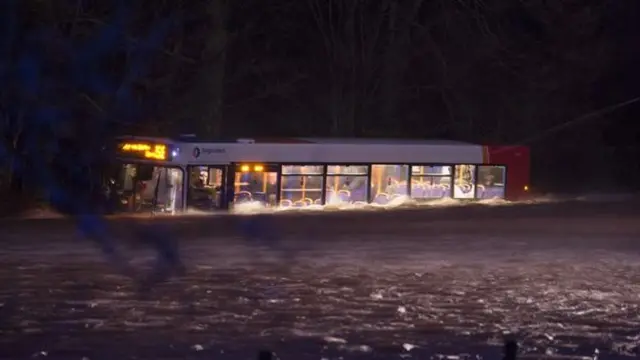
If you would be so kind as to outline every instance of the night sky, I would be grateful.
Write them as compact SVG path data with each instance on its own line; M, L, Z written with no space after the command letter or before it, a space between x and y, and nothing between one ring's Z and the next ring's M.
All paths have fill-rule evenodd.
M12 156L31 157L55 146L61 137L87 147L115 134L168 135L195 133L202 137L272 137L295 136L443 138L490 144L521 144L532 146L534 184L550 191L584 191L607 189L637 188L640 181L638 138L640 105L634 99L639 96L638 44L640 4L636 1L574 0L570 1L380 0L374 1L304 0L182 1L4 0L0 36L0 110L5 144L3 164ZM631 100L627 106L612 108Z

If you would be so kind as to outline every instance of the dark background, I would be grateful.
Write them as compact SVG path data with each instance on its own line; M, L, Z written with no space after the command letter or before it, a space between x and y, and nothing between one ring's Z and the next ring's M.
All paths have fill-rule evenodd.
M167 135L191 133L210 138L307 136L443 138L489 144L524 144L532 147L534 189L543 192L576 192L626 190L640 188L638 102L624 103L639 96L638 45L640 2L631 0L521 0L280 0L204 1L152 0L126 1L61 0L53 1L5 0L0 15L0 118L3 135L1 183L5 189L24 182L25 169L50 163L64 138L82 154L90 154L112 134Z

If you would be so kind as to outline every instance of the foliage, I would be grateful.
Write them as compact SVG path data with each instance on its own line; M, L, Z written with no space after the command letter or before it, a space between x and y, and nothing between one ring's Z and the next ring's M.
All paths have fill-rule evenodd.
M0 111L5 146L9 154L24 154L19 141L37 128L29 111L35 105L66 110L49 130L55 137L80 135L91 144L108 133L164 134L197 133L202 136L384 136L445 137L478 142L517 142L607 103L625 100L626 91L610 91L616 84L610 67L621 62L614 49L632 45L611 41L621 34L615 23L626 11L621 2L586 0L555 2L536 0L508 1L337 0L211 1L199 2L161 0L130 2L12 0L13 8L4 12L2 45ZM601 125L583 127L573 142L602 140ZM36 76L22 77L32 66L44 69ZM104 43L110 44L97 55L84 55ZM4 172L13 173L14 162L8 161ZM18 90L27 87L38 91Z
M100 152L105 140L118 129L138 125L135 120L140 117L135 99L135 83L148 74L150 55L161 44L171 22L166 19L158 20L131 46L126 30L130 19L131 9L121 4L113 7L109 15L98 21L88 21L79 1L73 19L64 16L66 8L36 1L24 2L12 1L12 7L5 13L7 30L2 38L5 51L1 60L3 87L0 91L0 115L3 121L4 141L0 154L6 167L5 183L18 190L25 184L25 180L31 181L30 187L39 189L50 187L51 181L59 175L48 169L83 172L98 160L95 155ZM82 26L84 22L99 24L94 26ZM25 16L32 12L37 16Z

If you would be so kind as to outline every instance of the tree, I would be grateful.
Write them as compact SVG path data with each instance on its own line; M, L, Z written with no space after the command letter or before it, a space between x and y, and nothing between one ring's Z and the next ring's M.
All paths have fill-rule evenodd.
M249 0L241 2L234 2L228 13L228 27L230 42L228 47L225 88L225 120L228 125L228 134L239 136L280 136L300 134L311 130L322 130L320 121L310 121L314 116L314 111L310 111L309 99L313 99L317 89L308 82L314 72L313 68L309 65L309 30L307 24L300 20L307 15L304 2L288 0L273 1L267 6L259 0Z
M154 51L159 48L170 25L169 21L159 21L136 41L136 46L132 47L127 27L132 9L124 6L111 9L90 9L95 12L104 11L108 15L101 19L93 18L79 4L71 10L66 2L54 6L48 2L13 2L13 12L6 12L15 20L5 22L11 25L2 37L4 48L1 70L4 86L0 95L0 108L2 112L5 162L12 171L20 164L20 171L12 174L24 177L12 183L17 186L21 185L28 171L43 171L58 148L60 138L73 138L77 146L83 149L85 155L99 150L116 125L132 124L139 115L135 94L136 81L145 76ZM81 164L86 160L78 158L69 161ZM42 175L43 181L49 177ZM23 16L28 13L37 15Z
M421 5L421 0L406 1L386 0L378 2L332 0L328 1L308 0L308 4L322 39L327 58L329 96L327 105L331 122L331 134L336 135L362 135L374 132L373 127L388 129L388 125L394 123L396 106L402 82L402 76L408 64L410 26Z
M421 86L429 90L425 94L435 109L444 109L435 128L446 128L453 137L477 141L515 142L524 140L528 136L585 111L595 83L602 75L608 61L607 42L602 33L606 3L586 2L574 6L538 1L504 2L487 3L469 0L454 2L440 2L436 8L432 3L416 18L413 40L414 57L423 59L424 69L413 71L414 87Z
M208 34L202 48L199 59L201 66L195 87L196 91L193 98L195 102L196 108L200 110L197 117L199 133L205 136L218 137L222 135L224 127L223 113L224 88L226 56L228 41L226 23L228 2L224 0L208 0L204 6L204 12L208 19L208 24L203 30Z

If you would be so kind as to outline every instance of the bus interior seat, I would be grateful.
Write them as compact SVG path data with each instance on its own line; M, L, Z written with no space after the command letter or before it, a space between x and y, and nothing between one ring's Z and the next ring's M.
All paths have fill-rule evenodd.
M390 199L389 195L386 193L381 192L376 195L374 199L374 203L380 204L383 205L388 203Z
M239 191L235 196L234 202L249 202L253 201L253 197L251 193L247 191Z
M280 206L283 207L289 207L293 206L293 202L291 200L287 199L281 199L280 202Z
M339 198L341 202L349 202L351 199L351 192L347 190L339 190L338 193L338 198Z

